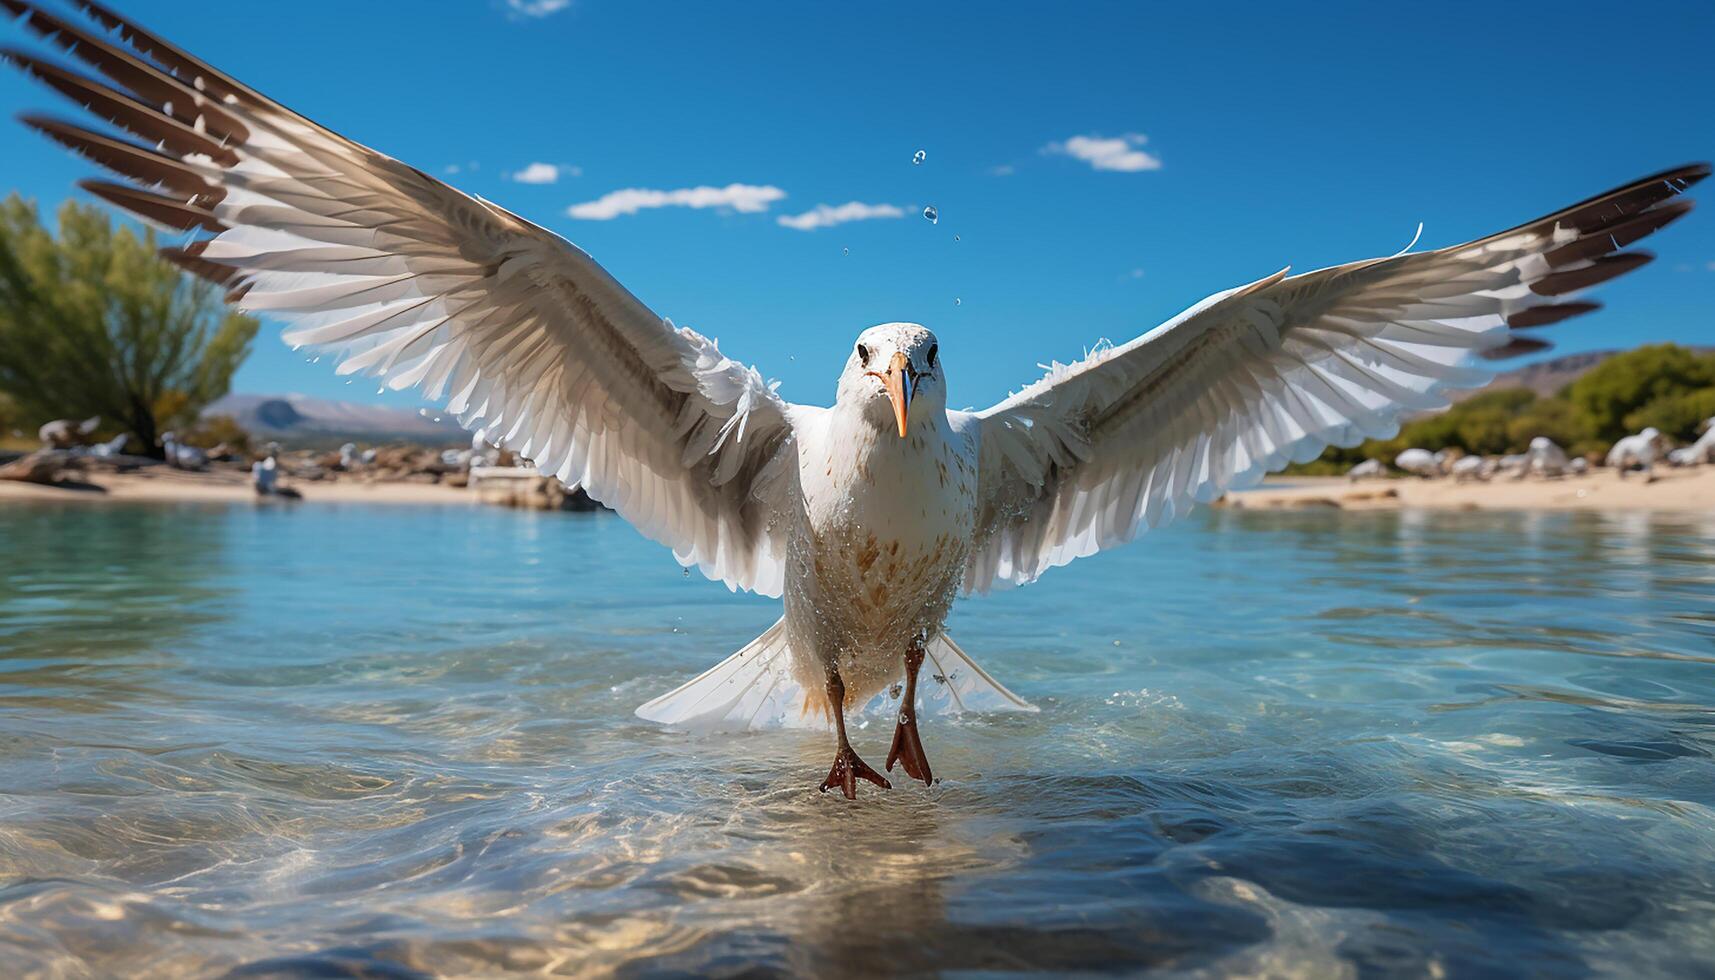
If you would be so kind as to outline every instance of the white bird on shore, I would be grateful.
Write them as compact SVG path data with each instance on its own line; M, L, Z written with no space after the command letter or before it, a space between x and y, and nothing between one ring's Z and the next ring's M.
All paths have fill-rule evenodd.
M1702 431L1698 439L1689 446L1681 450L1676 450L1675 453L1683 453L1681 465L1690 465L1705 464L1715 461L1715 418L1711 418L1702 423Z
M1387 471L1386 466L1380 460L1369 458L1355 465L1347 471L1346 476L1350 482L1356 482L1362 479L1385 476Z
M1427 450L1419 448L1407 448L1395 457L1394 466L1402 471L1422 477L1430 477L1439 475L1439 461L1436 456Z
M1487 480L1493 471L1494 465L1492 461L1486 459L1482 456L1473 454L1461 457L1455 461L1451 469L1451 474L1456 482L1464 482L1472 479Z
M1663 445L1660 431L1653 427L1647 427L1639 433L1619 439L1611 448L1606 460L1608 466L1616 468L1621 479L1625 478L1627 471L1634 465L1643 471L1646 482L1653 480L1653 466Z
M99 458L108 458L122 454L130 438L129 433L121 433L106 442L94 445L89 450L90 454Z
M79 422L68 419L57 419L44 424L38 430L38 437L44 449L65 449L79 445L100 425L101 416L94 416Z
M1547 477L1565 475L1570 469L1568 457L1562 448L1546 437L1539 436L1532 439L1528 446L1526 468L1532 473Z
M161 443L166 461L171 467L185 469L202 469L207 463L206 453L202 450L179 442L175 432L168 431L161 434Z
M287 340L333 354L341 372L381 377L391 389L419 388L467 426L610 506L713 580L784 599L784 616L752 643L700 677L638 709L642 717L688 727L740 727L817 716L833 722L836 758L823 785L854 797L858 778L889 785L849 744L844 714L904 677L903 702L887 762L928 783L933 776L916 727L918 669L928 661L938 695L959 704L1031 709L972 662L944 630L954 596L1031 582L1049 569L1118 545L1323 448L1393 435L1403 414L1445 406L1444 388L1477 386L1490 376L1470 361L1545 348L1520 334L1596 308L1565 297L1639 266L1646 256L1616 251L1687 212L1681 191L1710 172L1703 164L1664 172L1499 234L1438 250L1373 259L1290 277L1283 271L1214 295L1130 343L1096 350L981 412L948 410L946 381L959 353L920 324L888 323L861 331L848 353L831 408L788 403L753 369L725 357L708 337L665 322L576 247L536 225L305 119L91 1L76 4L107 31L65 22L30 3L0 0L34 31L86 63L104 82L15 51L7 59L142 140L135 144L33 114L25 122L132 181L83 183L90 192L166 227L209 234L166 256L229 289L241 306L288 320Z
M270 452L265 457L254 462L251 469L254 490L260 496L268 496L273 494L277 488L278 465L276 456Z

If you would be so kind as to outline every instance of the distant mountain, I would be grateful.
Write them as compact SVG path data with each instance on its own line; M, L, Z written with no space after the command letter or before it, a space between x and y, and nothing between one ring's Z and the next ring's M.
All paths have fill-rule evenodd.
M449 418L439 421L411 410L364 404L330 401L294 394L281 396L240 394L229 394L204 409L203 416L228 415L254 436L297 446L313 448L348 441L372 443L400 441L436 446L468 445L469 435Z
M1617 350L1605 350L1569 354L1551 358L1499 373L1485 388L1449 393L1452 401L1457 402L1483 391L1513 388L1527 388L1540 397L1551 396L1591 369L1621 351Z
M1483 391L1510 388L1527 388L1540 397L1552 396L1572 382L1609 358L1625 351L1619 350L1603 350L1568 354L1539 361L1498 374L1485 388L1449 393L1452 401L1457 402ZM1695 347L1691 349L1707 353L1715 348Z

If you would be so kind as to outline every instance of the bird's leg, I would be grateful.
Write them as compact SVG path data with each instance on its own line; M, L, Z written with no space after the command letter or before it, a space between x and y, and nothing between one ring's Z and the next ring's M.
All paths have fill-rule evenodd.
M919 669L924 659L922 644L914 642L905 653L906 683L897 726L885 767L891 771L896 761L901 763L907 775L932 786L932 773L921 743L916 722L916 701L915 692Z
M820 786L822 793L837 785L848 800L856 800L856 778L861 777L882 788L891 789L891 783L860 759L850 745L847 735L844 716L844 685L836 667L829 668L826 690L838 737L838 747L835 760L827 778Z

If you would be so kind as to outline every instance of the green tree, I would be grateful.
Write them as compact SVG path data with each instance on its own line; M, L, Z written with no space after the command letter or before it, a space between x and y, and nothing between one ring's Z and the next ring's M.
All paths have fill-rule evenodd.
M1699 436L1702 423L1715 416L1715 388L1704 388L1656 398L1640 408L1628 414L1625 419L1625 428L1634 432L1653 426L1670 437L1687 442L1693 441Z
M1645 345L1609 358L1570 384L1564 393L1569 402L1588 417L1594 439L1609 442L1635 431L1631 426L1634 413L1659 400L1667 400L1715 385L1715 357L1674 344Z
M248 353L259 323L224 306L218 288L189 276L157 255L153 231L140 236L127 226L115 228L101 209L68 201L59 212L57 237L42 225L35 205L14 194L0 205L0 388L15 404L17 417L31 426L55 417L102 416L104 431L129 431L143 452L154 452L162 430L192 424L203 407L229 390L231 377Z
M1508 444L1505 452L1522 452L1534 437L1547 437L1574 455L1581 455L1590 452L1604 452L1609 445L1598 439L1588 416L1562 395L1536 400L1524 406L1508 425Z

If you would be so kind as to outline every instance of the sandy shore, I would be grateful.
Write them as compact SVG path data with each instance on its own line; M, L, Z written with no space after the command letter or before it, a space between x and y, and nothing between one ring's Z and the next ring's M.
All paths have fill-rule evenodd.
M257 502L284 504L299 503L477 504L477 496L465 489L436 484L397 482L366 482L359 480L319 481L292 481L289 485L303 493L303 501L288 501L278 498L257 498L247 475L234 472L191 473L154 466L146 470L123 474L94 472L83 477L99 489L74 489L0 480L0 504L14 500L43 500L98 503L107 502Z
M1646 484L1636 473L1622 481L1613 471L1601 470L1579 477L1456 483L1450 479L1384 479L1350 483L1342 478L1275 478L1256 489L1231 495L1220 506L1257 510L1324 507L1352 510L1394 509L1495 510L1569 509L1690 511L1715 509L1715 466L1681 470L1659 469L1656 481ZM0 481L0 504L13 499L88 502L257 502L246 475L226 472L190 473L159 467L125 474L93 473L86 478L105 492ZM476 504L478 497L466 489L437 484L341 480L291 483L304 495L303 503Z
M1342 478L1282 478L1266 482L1260 488L1231 495L1222 505L1252 510L1327 507L1354 510L1377 509L1510 510L1647 510L1686 511L1715 509L1715 466L1680 470L1658 469L1655 481L1648 484L1635 472L1623 480L1613 471L1601 469L1584 476L1516 481L1502 476L1488 482L1457 483L1449 478L1427 480L1415 478L1383 479L1351 483Z

